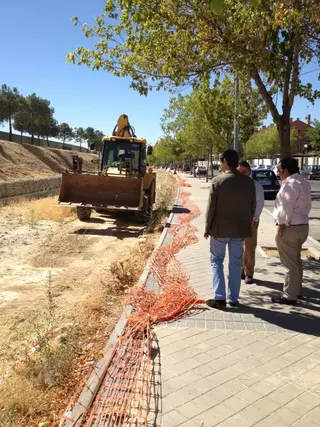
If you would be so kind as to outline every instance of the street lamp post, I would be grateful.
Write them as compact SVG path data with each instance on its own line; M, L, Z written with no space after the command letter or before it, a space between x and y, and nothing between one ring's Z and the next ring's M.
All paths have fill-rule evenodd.
M239 87L239 76L237 71L235 79L235 102L234 107L235 111L234 124L234 136L233 149L238 152L239 150L238 128L238 107Z
M306 144L304 144L304 153L306 156L307 152L309 146L306 142ZM305 164L306 166L307 162L307 157L305 157L304 165Z

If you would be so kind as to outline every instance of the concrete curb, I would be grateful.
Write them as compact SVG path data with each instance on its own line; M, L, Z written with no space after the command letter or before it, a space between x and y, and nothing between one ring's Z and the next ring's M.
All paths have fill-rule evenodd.
M310 236L308 236L307 240L304 245L307 245L311 252L313 252L315 256L319 259L320 259L320 243L312 237ZM263 208L263 211L267 213L271 216L273 217L272 213L265 208Z
M67 409L65 414L68 419L64 420L60 423L60 427L73 427L80 426L83 418L86 412L86 408L89 408L92 404L104 378L107 370L110 365L116 350L118 341L118 337L122 334L127 323L127 320L132 311L132 306L125 306L124 310L103 351L102 356L96 364L85 385L78 399L73 408ZM173 208L169 216L166 220L164 228L152 253L149 258L145 267L138 281L138 285L145 283L150 273L151 262L157 250L163 243L174 217ZM177 194L173 207L177 205L179 202L180 187L178 185Z

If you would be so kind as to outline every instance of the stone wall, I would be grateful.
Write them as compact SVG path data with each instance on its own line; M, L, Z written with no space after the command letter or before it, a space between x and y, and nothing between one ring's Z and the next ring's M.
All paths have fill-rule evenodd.
M61 183L61 176L52 176L54 177L33 179L21 180L4 181L0 182L0 203L2 203L18 197L29 197L44 196L58 193Z

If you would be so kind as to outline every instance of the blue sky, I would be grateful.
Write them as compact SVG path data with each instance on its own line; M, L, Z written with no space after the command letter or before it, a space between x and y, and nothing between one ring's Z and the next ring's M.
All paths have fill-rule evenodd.
M49 99L56 111L55 116L59 122L65 121L74 127L84 127L91 126L104 132L110 134L120 114L127 113L131 123L136 129L137 135L147 138L153 144L161 134L160 119L164 109L168 106L169 94L165 92L152 92L147 97L141 96L129 87L130 79L119 79L106 72L94 72L84 67L66 64L65 55L78 46L83 45L87 42L79 28L74 28L70 20L74 16L78 16L81 21L90 23L102 11L105 0L2 0L0 8L1 13L0 36L0 84L4 83L18 88L22 94L27 95L33 92L42 97ZM297 98L293 110L292 117L303 119L308 113L320 119L320 100L313 106L306 101ZM320 86L316 72L305 75L304 79L313 83L320 90ZM317 67L310 65L306 71Z

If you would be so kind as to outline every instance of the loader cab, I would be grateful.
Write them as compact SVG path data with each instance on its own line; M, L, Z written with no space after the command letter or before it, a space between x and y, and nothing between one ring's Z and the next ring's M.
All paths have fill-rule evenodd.
M146 172L146 141L142 139L137 138L109 137L105 137L103 140L100 169L101 171L105 171L108 175L123 175L144 176Z

